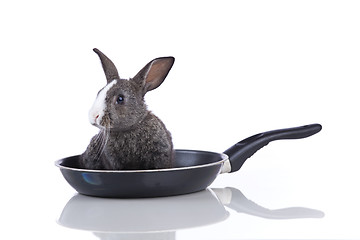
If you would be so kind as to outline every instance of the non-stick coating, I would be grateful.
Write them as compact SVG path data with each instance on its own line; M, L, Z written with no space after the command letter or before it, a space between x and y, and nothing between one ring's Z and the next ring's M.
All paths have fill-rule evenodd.
M227 155L210 152L190 150L176 150L175 156L175 168L155 170L123 171L87 170L78 168L79 155L59 160L56 163L65 178L73 188L82 194L86 195L102 197L136 198L145 197L156 197L177 195L195 192L203 190L213 182L220 171L224 161L227 160Z

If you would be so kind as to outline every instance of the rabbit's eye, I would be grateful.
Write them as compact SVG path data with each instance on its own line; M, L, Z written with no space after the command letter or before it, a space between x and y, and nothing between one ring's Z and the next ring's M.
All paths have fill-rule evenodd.
M124 102L124 96L123 95L119 95L116 101L116 104L120 104Z

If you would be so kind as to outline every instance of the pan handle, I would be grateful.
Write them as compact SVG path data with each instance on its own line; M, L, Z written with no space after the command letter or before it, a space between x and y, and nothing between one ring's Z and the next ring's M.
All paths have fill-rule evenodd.
M237 143L225 151L224 153L229 156L231 166L231 170L227 172L234 172L239 170L246 160L250 157L257 151L272 141L284 139L296 139L305 138L317 133L323 128L320 124L311 124L307 125L298 127L283 129L275 130L257 134L243 140Z

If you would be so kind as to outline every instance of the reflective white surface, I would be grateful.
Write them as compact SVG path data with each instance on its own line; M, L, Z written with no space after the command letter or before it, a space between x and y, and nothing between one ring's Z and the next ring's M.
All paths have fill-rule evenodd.
M81 195L77 195L70 199L64 208L58 222L63 226L75 229L90 231L103 238L108 239L124 237L125 239L130 235L137 238L146 239L147 237L162 236L166 234L174 233L179 230L213 225L226 220L230 215L226 208L232 209L237 212L268 219L322 218L324 215L321 211L298 207L270 210L258 205L245 197L238 189L232 188L225 188L221 189L209 189L196 193L175 197L144 199L133 199L129 200L121 199L106 199L89 197Z
M0 2L1 48L0 60L1 148L1 236L5 239L293 239L360 239L358 221L360 214L359 112L360 46L360 4L356 1L184 1L173 3L166 1L57 1L4 1ZM97 130L88 123L87 114L94 98L106 81L97 57L91 50L95 47L101 49L117 64L120 76L131 77L147 62L156 57L172 55L177 59L162 87L146 95L147 104L166 124L172 133L176 148L221 152L240 140L257 133L275 129L299 126L318 122L324 126L321 132L307 139L274 142L259 151L245 163L239 172L220 175L206 191L190 195L157 199L98 199L78 195L67 183L54 163L57 159L81 153Z

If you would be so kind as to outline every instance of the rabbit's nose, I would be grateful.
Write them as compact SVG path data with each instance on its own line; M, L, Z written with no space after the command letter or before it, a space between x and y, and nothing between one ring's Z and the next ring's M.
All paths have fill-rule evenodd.
M89 114L89 120L92 125L98 124L98 122L100 119L100 113L98 113L90 111Z
M94 124L100 124L100 118L99 120L100 114L96 114L95 116L94 114L93 123Z

